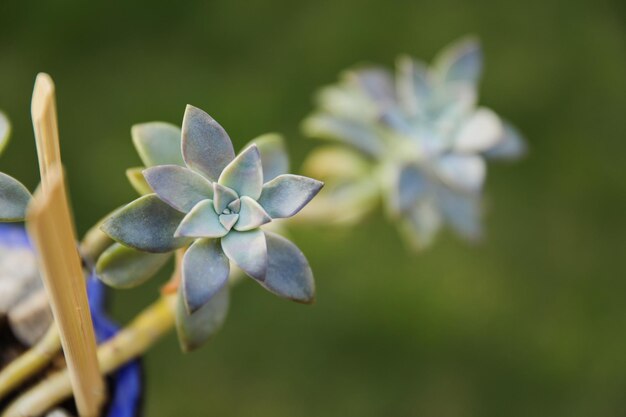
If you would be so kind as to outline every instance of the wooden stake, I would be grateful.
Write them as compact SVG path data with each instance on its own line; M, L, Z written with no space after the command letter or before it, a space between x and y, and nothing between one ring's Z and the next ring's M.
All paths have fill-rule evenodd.
M39 161L40 173L43 186L46 187L49 168L56 163L61 163L60 156L59 138L54 84L50 76L44 73L39 73L36 79L31 105L31 114L35 136Z
M66 191L63 170L61 166L54 83L49 75L42 73L37 76L31 106L31 111L41 172L41 186L36 192L28 209L26 221L27 229L37 251L44 283L59 332L77 407L81 417L97 417L105 397L105 387L96 356L96 342L90 313L81 261L76 244L76 237Z
M37 190L28 209L26 221L28 231L38 254L43 279L56 323L59 329L63 348L67 363L76 403L81 417L97 417L105 396L104 382L97 362L95 337L86 292L86 285L78 252L64 185L62 169L58 164L49 168L47 173L48 185L45 191L41 188Z

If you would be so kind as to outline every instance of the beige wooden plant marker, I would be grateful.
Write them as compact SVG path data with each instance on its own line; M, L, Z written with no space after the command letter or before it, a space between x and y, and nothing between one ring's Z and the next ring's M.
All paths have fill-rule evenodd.
M39 74L35 84L31 109L41 173L41 186L35 193L27 213L26 223L29 234L38 253L44 283L59 332L77 407L81 417L97 417L105 397L105 387L96 356L96 342L87 298L86 285L76 243L76 238L71 215L60 158L54 84L48 74Z

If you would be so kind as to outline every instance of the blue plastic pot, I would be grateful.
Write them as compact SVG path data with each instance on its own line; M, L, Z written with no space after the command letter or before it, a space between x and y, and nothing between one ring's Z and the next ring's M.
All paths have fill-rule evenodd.
M137 417L140 412L142 393L142 387L141 366L139 361L132 361L111 375L112 380L111 395L106 417ZM96 337L99 343L106 341L117 333L119 327L107 317L105 305L106 297L106 288L96 277L92 276L87 281L87 288L90 306ZM0 251L3 247L7 248L26 247L32 249L26 233L22 226L11 224L0 224Z

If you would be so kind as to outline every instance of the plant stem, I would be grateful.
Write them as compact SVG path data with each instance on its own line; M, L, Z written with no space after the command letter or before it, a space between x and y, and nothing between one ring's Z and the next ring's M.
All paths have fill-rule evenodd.
M0 399L4 397L46 366L58 354L61 345L59 335L55 325L51 325L47 332L44 336L35 346L13 361L0 373Z
M175 296L163 296L137 316L130 325L122 330L110 340L99 347L97 354L101 372L107 374L134 358L139 356L147 350L174 327L175 321ZM14 401L4 412L0 417L32 417L40 415L73 394L68 371L64 369L51 375Z

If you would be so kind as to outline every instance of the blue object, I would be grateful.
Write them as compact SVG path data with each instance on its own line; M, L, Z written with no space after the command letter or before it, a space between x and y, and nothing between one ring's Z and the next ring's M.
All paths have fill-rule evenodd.
M110 402L107 417L133 417L138 416L142 392L141 364L136 360L122 367L111 375L113 381ZM91 313L97 340L99 344L113 337L120 328L106 316L106 287L92 274L87 281L87 289ZM32 248L25 230L21 225L9 224L0 224L0 247L12 248L21 247Z

